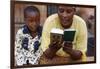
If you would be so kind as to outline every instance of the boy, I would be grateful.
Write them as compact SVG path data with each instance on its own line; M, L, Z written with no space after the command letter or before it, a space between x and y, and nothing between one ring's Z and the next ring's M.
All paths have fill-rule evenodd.
M20 29L18 31L16 35L15 46L15 64L18 65L23 65L27 64L25 65L32 64L38 64L38 61L41 54L41 49L39 48L41 40L40 41L42 29L40 26L40 13L38 9L36 7L32 6L29 6L25 8L24 11L24 17L25 25Z

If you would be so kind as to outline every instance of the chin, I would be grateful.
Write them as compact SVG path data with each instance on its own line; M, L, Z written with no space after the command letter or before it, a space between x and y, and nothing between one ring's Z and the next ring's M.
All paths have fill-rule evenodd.
M34 29L30 29L31 32L37 31Z
M66 28L70 28L72 24L68 24L64 25L63 23L63 27Z
M69 28L71 26L63 24L61 25L65 28Z
M70 27L68 26L62 26L66 29Z

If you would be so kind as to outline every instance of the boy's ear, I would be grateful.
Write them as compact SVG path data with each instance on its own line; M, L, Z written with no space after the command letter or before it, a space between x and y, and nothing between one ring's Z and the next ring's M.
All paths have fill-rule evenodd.
M26 19L24 16L24 21L25 23Z
M75 13L76 12L76 8L74 8Z

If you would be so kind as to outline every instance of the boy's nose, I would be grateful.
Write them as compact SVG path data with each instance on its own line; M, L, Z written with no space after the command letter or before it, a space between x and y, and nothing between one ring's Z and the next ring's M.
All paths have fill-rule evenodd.
M37 23L35 22L31 22L30 25L35 25Z

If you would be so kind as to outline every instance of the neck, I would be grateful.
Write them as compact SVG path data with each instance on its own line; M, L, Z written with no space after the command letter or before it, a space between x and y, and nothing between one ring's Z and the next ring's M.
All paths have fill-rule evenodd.
M37 32L31 32L31 36L34 38L35 36L36 38Z

